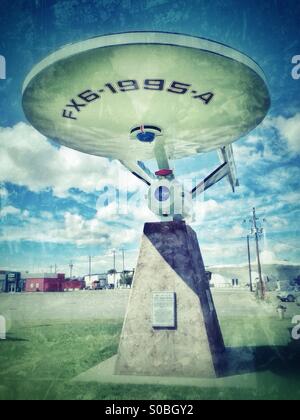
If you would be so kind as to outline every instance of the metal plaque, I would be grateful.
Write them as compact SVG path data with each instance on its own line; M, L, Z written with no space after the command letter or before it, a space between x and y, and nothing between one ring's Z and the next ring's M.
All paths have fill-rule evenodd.
M173 292L153 292L153 328L164 329L176 329L176 294Z

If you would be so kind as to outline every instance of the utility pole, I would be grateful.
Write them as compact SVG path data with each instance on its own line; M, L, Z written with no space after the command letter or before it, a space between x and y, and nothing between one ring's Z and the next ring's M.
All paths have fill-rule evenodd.
M122 249L122 253L123 267L123 275L125 272L125 251L126 250Z
M70 269L70 279L72 279L74 265L72 261L71 261L69 265Z
M57 274L57 264L55 264L54 269L54 271L55 269L54 274Z
M255 238L256 244L257 260L259 276L259 282L261 297L261 299L264 299L265 297L264 282L263 284L262 272L260 256L259 241L259 239L263 232L263 228L258 228L257 223L258 219L256 215L256 210L257 209L253 208L253 221Z
M89 256L89 280L91 283L92 269L92 256Z
M126 288L127 286L125 278L125 249L120 250L122 251L122 255L123 269L123 286L124 284L125 282Z
M116 250L113 250L113 259L114 275L114 284L116 287ZM117 283L117 289L119 285Z
M259 241L263 233L263 228L259 226L259 217L257 217L256 213L256 209L254 206L252 217L249 221L251 225L251 235L254 235L255 239L256 246L257 262L259 279L259 283L258 284L260 297L263 301L265 297L265 288L263 279L262 274L262 269L260 256ZM248 246L248 256L250 253L250 236L248 235L249 239ZM249 268L251 271L251 263L250 261ZM252 280L252 275L251 278Z
M252 275L251 260L250 243L250 237L251 236L247 235L247 243L248 257L249 273L250 287L250 291L253 292L253 288Z

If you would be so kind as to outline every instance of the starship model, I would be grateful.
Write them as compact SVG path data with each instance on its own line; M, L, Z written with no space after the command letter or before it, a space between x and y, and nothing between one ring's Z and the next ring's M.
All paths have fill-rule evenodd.
M23 108L28 119L38 131L62 145L89 154L119 160L136 176L150 186L149 195L149 207L163 219L185 216L185 203L227 176L233 191L238 184L233 154L232 143L247 134L262 122L270 107L270 98L265 77L260 67L249 57L227 46L204 39L176 34L156 32L133 32L98 37L64 47L44 60L34 68L25 81L23 92ZM191 191L187 192L177 183L169 161L208 152L218 150L221 163L219 167ZM154 175L146 166L145 161L157 160L158 170ZM176 209L176 200L184 203L181 210Z
M121 336L119 350L111 375L137 375L215 378L223 373L226 365L226 350L196 234L184 221L190 214L190 203L197 195L227 176L233 192L238 184L232 146L234 142L254 129L265 117L271 104L264 73L252 59L226 46L204 39L168 33L138 32L104 36L68 46L51 55L35 67L24 83L23 108L28 119L37 130L62 145L85 153L119 160L136 176L149 186L149 208L166 223L145 223L144 231L129 304ZM208 152L218 150L221 164L191 191L186 191L176 179L169 161ZM154 174L145 164L156 159L157 170Z

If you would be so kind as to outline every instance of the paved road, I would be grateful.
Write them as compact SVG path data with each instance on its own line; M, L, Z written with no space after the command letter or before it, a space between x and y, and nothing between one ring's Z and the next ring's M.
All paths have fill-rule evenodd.
M42 324L48 321L64 321L98 319L123 319L125 314L130 290L110 290L108 291L89 291L69 293L27 294L16 294L12 295L0 294L0 315L4 315L9 322L13 322L18 321L38 324ZM241 317L251 317L276 316L276 305L278 305L275 296L272 296L272 304L265 304L257 303L254 297L247 290L217 289L219 290L212 290L217 311L220 317L224 318ZM300 308L295 304L285 304L288 308L288 316L300 315Z
M51 293L0 295L0 314L4 316L10 321L19 321L40 324L50 321L64 321L98 319L123 319L126 310L129 294L129 290L120 290L114 291L108 290L95 292L90 291L63 293Z

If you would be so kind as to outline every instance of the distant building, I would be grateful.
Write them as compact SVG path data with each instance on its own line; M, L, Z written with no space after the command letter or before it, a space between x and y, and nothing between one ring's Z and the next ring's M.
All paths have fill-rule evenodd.
M233 286L232 281L232 279L227 278L219 274L217 274L213 273L211 277L210 286L216 288L228 288Z
M21 277L21 273L19 272L5 271L0 271L0 293L10 293L21 292L23 288L22 285Z
M94 283L99 281L99 279L101 275L99 274L90 274L92 275L88 275L84 276L84 280L86 287L86 289L88 289L92 290L93 288Z
M106 274L99 276L98 280L93 282L92 288L95 290L102 290L108 288L108 282L107 275Z
M108 277L108 284L110 288L115 288L115 289L120 287L121 279L121 273L117 272L119 273L112 274L108 274L107 279Z
M83 280L77 279L66 279L63 283L63 291L76 291L83 290L85 287L85 283Z
M103 289L108 287L108 277L107 273L103 273L105 274L98 274L86 275L84 278L85 285L86 289L95 290Z
M65 274L48 274L47 273L43 274L27 275L25 291L30 293L39 292L63 292L64 290Z

